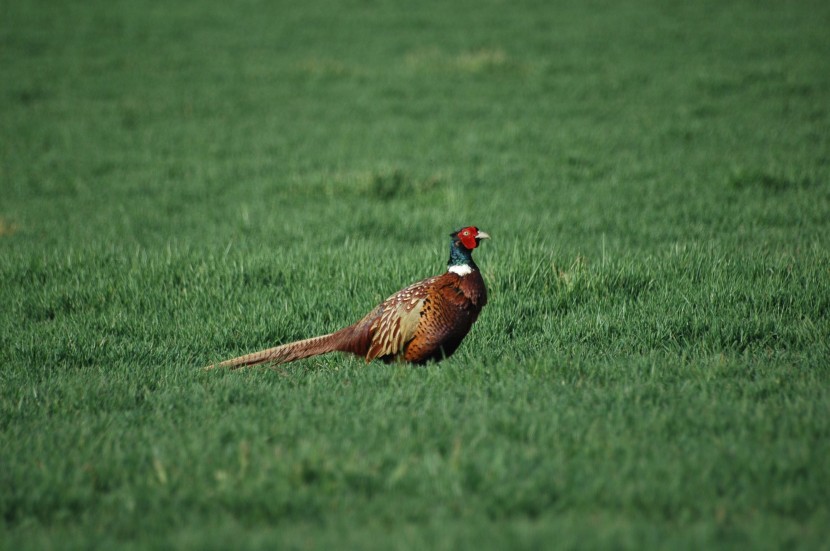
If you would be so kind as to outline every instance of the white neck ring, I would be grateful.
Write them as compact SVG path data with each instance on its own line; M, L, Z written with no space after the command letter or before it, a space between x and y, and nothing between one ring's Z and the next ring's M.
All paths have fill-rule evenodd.
M460 276L464 276L469 275L473 271L471 267L466 264L461 265L453 265L448 267L448 271L455 274Z

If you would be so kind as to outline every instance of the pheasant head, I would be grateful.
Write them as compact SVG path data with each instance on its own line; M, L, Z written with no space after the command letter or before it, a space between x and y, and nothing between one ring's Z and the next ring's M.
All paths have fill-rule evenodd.
M478 268L472 259L472 250L476 248L482 239L489 239L489 235L474 226L469 226L457 230L450 234L450 256L447 270L461 276L467 275Z

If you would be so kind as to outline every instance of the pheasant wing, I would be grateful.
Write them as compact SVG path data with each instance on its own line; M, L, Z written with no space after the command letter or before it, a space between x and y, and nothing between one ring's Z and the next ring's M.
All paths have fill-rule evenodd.
M430 285L438 278L434 277L416 283L402 290L388 298L375 310L370 328L371 342L366 358L367 362L377 358L388 356L396 356L402 353L406 345L414 338L419 322L422 309L429 293Z

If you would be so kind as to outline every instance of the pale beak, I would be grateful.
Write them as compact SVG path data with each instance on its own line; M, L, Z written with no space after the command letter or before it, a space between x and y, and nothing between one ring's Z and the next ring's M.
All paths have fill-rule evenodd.
M477 239L490 239L490 235L482 231L478 231L475 237Z

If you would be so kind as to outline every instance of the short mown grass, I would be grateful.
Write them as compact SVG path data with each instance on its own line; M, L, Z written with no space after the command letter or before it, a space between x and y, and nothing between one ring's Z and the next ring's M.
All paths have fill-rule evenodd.
M146 2L68 4L43 0L8 4L0 13L0 548L593 548L819 548L830 535L830 254L830 69L826 3L683 2L581 3L426 2L403 7L391 2L287 5L245 2L161 6ZM450 229L474 223L493 235L476 253L491 300L455 357L420 369L331 354L271 369L202 372L205 363L343 327L406 284L444 270Z

